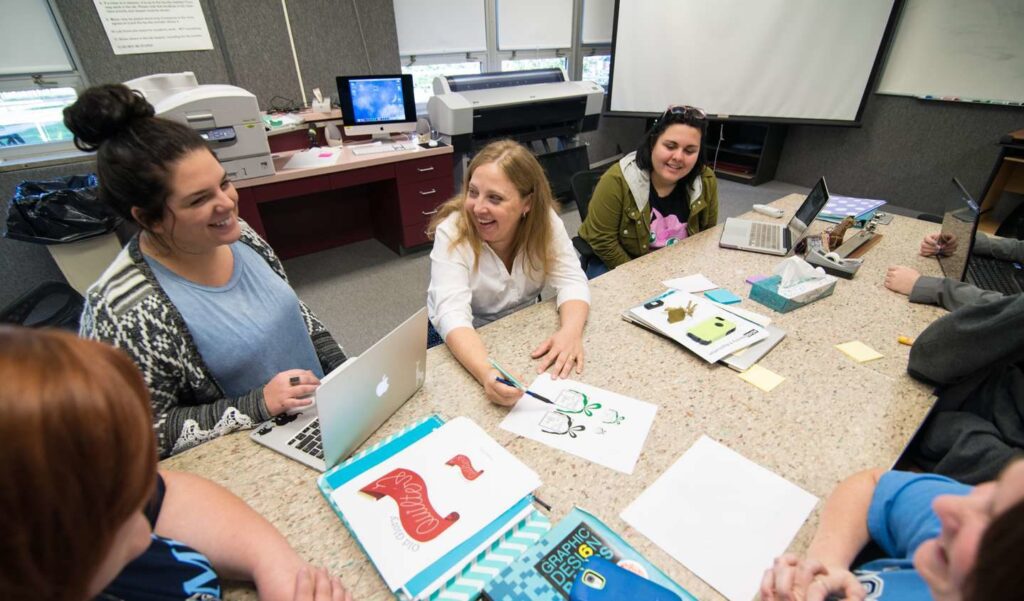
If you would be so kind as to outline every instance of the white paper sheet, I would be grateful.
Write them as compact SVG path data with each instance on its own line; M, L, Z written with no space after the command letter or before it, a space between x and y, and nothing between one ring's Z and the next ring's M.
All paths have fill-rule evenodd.
M541 484L538 475L509 453L468 418L460 417L448 422L436 431L334 491L332 496L368 555L379 571L390 590L397 591L414 576L488 524ZM387 484L398 484L400 501L408 522L402 520L395 497L381 492L389 487L382 484L375 496L361 491L379 480ZM448 464L457 454L470 458L472 467L481 474L469 480L457 465ZM416 475L422 480L422 487L416 480Z
M285 169L309 168L334 165L337 161L341 154L341 150L337 148L326 148L318 147L297 152L292 155L283 167Z
M522 397L499 426L503 429L627 474L632 474L657 410L655 405L568 379L553 380L546 372L536 378L528 389L556 402L556 407L526 395Z
M696 274L663 281L662 284L669 288L691 293L697 293L718 288L720 287L702 274Z
M784 552L816 504L818 498L706 436L702 436L691 448L621 513L622 518L731 601L749 601L756 594L764 570L771 566L773 559Z
M213 46L201 5L199 0L178 0L171 2L164 0L135 0L128 2L109 0L94 0L94 4L115 55L204 50L212 50Z

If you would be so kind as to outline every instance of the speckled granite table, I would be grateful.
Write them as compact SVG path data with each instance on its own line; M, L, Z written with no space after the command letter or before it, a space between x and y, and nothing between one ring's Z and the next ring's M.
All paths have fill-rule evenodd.
M721 599L714 590L619 519L619 513L704 433L822 498L847 474L867 467L892 465L933 402L928 388L905 375L909 347L897 344L897 335L915 336L943 312L939 308L909 304L906 298L886 290L882 282L887 265L901 263L931 275L940 273L937 262L916 255L919 240L937 225L896 216L891 225L878 228L883 240L866 254L865 263L854 280L840 280L832 296L783 316L747 299L746 276L770 272L778 257L718 248L719 227L632 262L592 282L593 303L585 336L586 370L580 380L658 404L659 410L634 474L626 476L497 428L507 410L488 404L479 387L442 345L428 352L428 376L424 387L370 439L370 443L433 411L446 418L468 415L541 475L544 484L536 493L553 507L550 517L557 522L575 503L594 512L678 582L701 599ZM163 462L163 467L194 472L226 485L274 523L305 558L340 575L358 599L391 599L380 577L316 490L315 472L253 443L245 431L218 439ZM662 290L662 279L700 272L744 298L742 306L768 314L789 334L760 364L787 379L769 394L752 387L725 366L708 365L677 345L621 320L621 311ZM534 367L528 353L558 325L551 301L529 308L480 330L490 352L511 369L529 374ZM858 365L834 348L834 344L859 339L886 356L882 359ZM815 511L791 546L797 552L806 547L818 519ZM228 599L256 598L249 586L228 586ZM773 203L791 214L803 197L792 194ZM752 213L750 219L772 220Z

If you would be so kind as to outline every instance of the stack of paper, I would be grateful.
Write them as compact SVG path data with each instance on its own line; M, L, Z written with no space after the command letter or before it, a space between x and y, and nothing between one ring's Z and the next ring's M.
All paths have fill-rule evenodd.
M751 320L757 315L741 310L734 311L731 306L719 304L692 294L676 290L670 290L626 311L621 316L626 320L651 330L675 341L707 361L712 363L768 337L766 326Z
M541 484L539 477L467 418L457 418L445 424L433 416L368 454L353 458L323 475L318 483L324 495L375 565L389 589L400 599L437 599L443 588L461 575L479 557L535 517L531 493Z

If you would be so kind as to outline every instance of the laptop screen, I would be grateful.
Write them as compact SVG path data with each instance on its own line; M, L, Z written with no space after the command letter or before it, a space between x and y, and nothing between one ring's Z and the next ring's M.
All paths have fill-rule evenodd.
M979 216L979 206L955 177L951 180L954 188L948 199L943 218L940 237L940 241L943 247L938 258L941 267L945 276L958 281L963 281Z
M802 238L803 234L827 203L829 198L827 187L825 183L824 176L817 183L807 196L805 200L795 213L789 224L792 239L794 244Z

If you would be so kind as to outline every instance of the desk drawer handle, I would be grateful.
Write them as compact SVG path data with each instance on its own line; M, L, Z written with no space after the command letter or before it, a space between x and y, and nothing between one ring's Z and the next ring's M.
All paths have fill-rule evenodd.
M432 189L425 191L422 190L418 193L422 196L427 196L432 195L437 193L436 189L432 188Z
M435 169L434 165L429 167L421 168L417 168L417 171L421 173L433 171Z
M433 215L438 213L439 209L434 209L436 210L428 211L421 211L422 215L427 216Z

